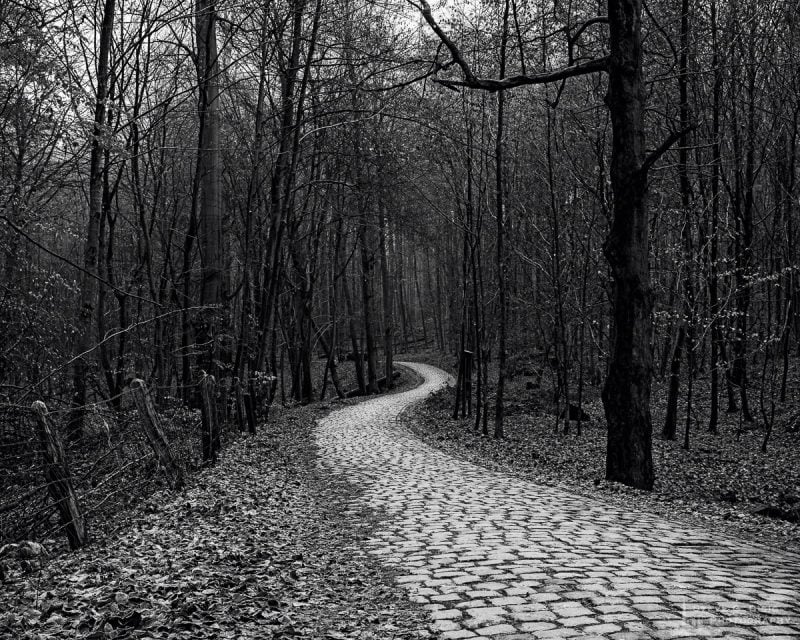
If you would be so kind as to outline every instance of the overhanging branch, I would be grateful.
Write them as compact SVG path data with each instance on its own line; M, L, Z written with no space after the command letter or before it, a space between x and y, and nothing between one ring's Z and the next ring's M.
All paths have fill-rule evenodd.
M532 74L522 74L500 79L481 78L477 77L457 46L449 37L434 18L431 8L427 0L409 0L420 12L425 20L450 53L453 62L445 66L457 65L461 69L464 80L434 79L438 84L451 89L462 87L480 89L492 92L505 90L524 85L546 84L561 81L571 77L590 74L608 70L609 56L582 63L567 66L555 71ZM570 51L574 41L586 27L607 20L603 17L592 19L580 27L577 33L570 38Z
M532 74L511 76L507 78L497 79L478 78L474 76L470 79L460 80L434 79L434 81L448 88L464 87L480 89L492 92L514 88L519 86L545 84L561 81L573 77L606 71L608 67L609 57L604 57L598 59L566 67L555 71Z

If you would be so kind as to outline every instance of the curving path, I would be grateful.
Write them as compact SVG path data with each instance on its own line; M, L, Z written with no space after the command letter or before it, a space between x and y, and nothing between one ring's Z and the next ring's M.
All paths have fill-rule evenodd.
M344 474L364 490L359 500L386 515L367 544L371 552L398 569L398 580L415 600L431 611L432 627L445 640L482 637L522 640L544 638L611 638L617 640L648 638L800 638L800 556L713 535L713 531L689 528L643 512L629 511L459 461L422 443L396 422L397 416L406 408L448 383L449 376L435 367L404 362L426 380L412 391L378 398L334 412L319 422L316 433L323 466L332 472Z

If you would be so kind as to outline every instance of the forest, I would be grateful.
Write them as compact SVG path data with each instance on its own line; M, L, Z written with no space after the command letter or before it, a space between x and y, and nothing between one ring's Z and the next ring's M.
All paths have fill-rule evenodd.
M520 457L492 448L527 437L525 448L541 452L560 439L592 438L593 455L602 457L601 481L648 491L672 475L658 475L663 441L688 454L699 441L707 452L740 446L780 477L780 498L758 506L768 516L796 524L800 518L798 363L800 356L800 191L797 186L800 113L800 4L795 0L530 0L478 0L462 3L415 0L197 0L193 2L154 0L0 0L0 544L46 538L63 529L72 549L87 543L91 528L166 487L180 491L193 473L206 473L243 434L268 434L321 409L407 388L417 374L395 362L413 360L439 365L453 375L452 385L427 405L428 440L474 438L465 455ZM744 499L729 487L724 502Z

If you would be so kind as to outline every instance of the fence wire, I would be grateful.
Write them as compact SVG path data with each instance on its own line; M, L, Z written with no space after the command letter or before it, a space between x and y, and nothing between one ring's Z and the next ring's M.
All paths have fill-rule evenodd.
M51 426L59 434L75 492L90 530L93 523L113 516L168 485L142 427L142 417L136 409L131 389L127 388L118 397L86 405L83 434L79 439L69 439L66 432L67 422L73 407L55 404L47 409ZM35 413L32 408L8 402L0 403L0 545L23 540L43 540L62 537L65 526L61 521L43 472L43 446L37 430ZM176 396L174 386L149 388L164 435L175 460L185 474L202 465L203 426L201 410L189 406ZM224 393L220 385L217 389L217 411L223 445L236 436L240 427L230 393Z

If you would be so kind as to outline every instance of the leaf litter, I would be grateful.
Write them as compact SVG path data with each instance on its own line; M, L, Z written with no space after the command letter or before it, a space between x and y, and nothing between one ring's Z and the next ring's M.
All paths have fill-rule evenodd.
M43 547L40 564L8 557L0 591L0 637L19 639L74 638L97 639L266 638L278 640L293 638L383 640L427 637L425 612L409 602L388 571L362 549L362 543L379 514L364 511L344 513L353 502L355 488L344 479L322 476L316 467L313 423L326 407L313 406L276 411L270 423L254 438L240 439L224 451L217 465L191 476L187 490L179 494L160 491L99 532L93 544L75 553L65 553L61 545L49 540L45 545L54 555L49 560Z

